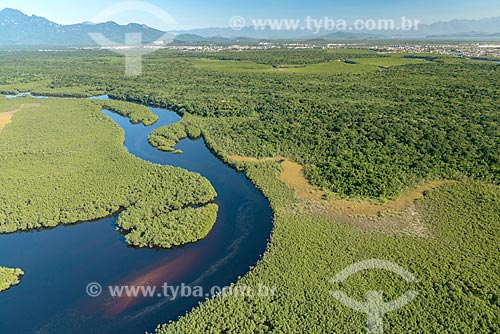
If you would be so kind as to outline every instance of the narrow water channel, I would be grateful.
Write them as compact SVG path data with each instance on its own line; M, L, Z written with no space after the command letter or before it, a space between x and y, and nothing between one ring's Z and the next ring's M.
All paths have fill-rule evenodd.
M0 265L21 268L27 273L20 285L0 294L0 333L32 334L36 333L73 334L141 334L146 331L154 332L155 325L173 320L189 311L206 298L197 296L174 299L157 296L148 298L110 298L106 286L141 285L157 286L163 294L162 285L167 282L170 286L186 285L203 287L208 294L213 286L223 287L237 281L238 277L247 273L265 251L272 229L273 214L267 200L244 175L235 171L215 157L207 148L203 140L182 140L177 147L185 153L178 155L159 151L149 145L147 139L149 134L156 128L178 122L181 118L173 112L164 109L150 108L160 119L154 126L133 125L125 118L108 111L102 111L125 130L125 147L132 154L142 159L155 163L181 167L201 174L210 180L219 195L215 201L220 207L217 223L207 238L197 243L170 250L135 249L127 246L122 235L116 231L116 216L97 221L68 226L63 226L50 230L0 235ZM98 298L90 298L86 292L87 285L94 282L99 283L106 291Z

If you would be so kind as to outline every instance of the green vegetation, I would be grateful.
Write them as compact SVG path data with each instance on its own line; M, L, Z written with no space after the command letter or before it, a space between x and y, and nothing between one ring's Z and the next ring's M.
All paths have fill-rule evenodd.
M278 69L283 72L299 74L315 74L320 75L331 74L329 75L335 74L358 73L369 71L375 71L379 68L370 64L365 64L351 63L340 60L337 60L329 62L316 64L307 65L299 67L295 66L282 66Z
M63 87L57 87L49 80L41 80L43 81L17 83L10 85L5 85L1 87L0 94L11 94L15 95L21 93L31 92L34 96L45 96L68 97L77 97L82 98L101 95L105 94L105 90L89 86Z
M174 148L180 140L187 138L188 136L185 125L182 123L176 123L169 126L159 128L152 132L149 138L149 143L153 146L159 149L164 151L171 152L175 150Z
M145 106L122 101L110 100L106 100L99 103L103 108L121 115L130 119L133 124L137 124L141 123L147 126L152 125L158 121L158 116L153 113L150 109Z
M202 69L217 70L227 72L237 72L235 73L244 72L263 72L273 70L272 66L269 65L257 64L253 62L246 61L228 60L201 59L195 59L188 62L196 68Z
M0 234L30 229L50 227L101 218L124 209L121 225L140 225L136 218L140 217L146 222L153 221L158 213L165 215L172 214L176 219L186 218L185 224L193 224L190 206L209 203L216 197L216 192L207 180L196 174L177 168L158 166L133 157L123 147L124 136L119 127L101 112L101 107L92 100L62 100L22 98L14 100L1 99L0 104L7 103L10 108L18 109L21 104L32 103L31 109L17 112L13 122L3 130L0 136L0 159L2 163L0 198ZM162 245L187 243L192 241L194 232L184 229L169 234L175 239L168 241L166 233L161 241ZM212 215L197 215L211 219L202 223L195 235L199 238L213 222ZM137 232L127 240L134 244L138 244ZM148 239L147 247L161 246Z
M118 74L123 68L123 58L107 53L24 53L21 64L16 54L3 54L0 63L0 91L12 91L14 86L23 85L47 93L61 92L87 94L89 87L106 91L115 98L169 107L183 114L191 114L207 117L212 124L204 131L225 148L225 153L257 157L286 156L307 166L307 176L312 183L342 196L356 197L393 198L404 189L426 180L439 178L462 179L471 177L499 183L499 101L493 97L498 90L499 66L424 54L389 56L366 50L348 49L344 50L278 50L254 52L188 53L169 51L158 52L145 59L144 73L140 78L128 79ZM391 67L385 72L374 71L346 73L357 67L375 68L381 65ZM274 68L264 72L245 73L248 66ZM169 149L172 143L158 142L154 144ZM347 64L341 60L351 60L357 64ZM160 136L151 140L163 140ZM62 70L68 75L60 76Z
M180 150L175 150L175 147L179 141L186 138L195 139L202 136L202 129L204 122L202 118L185 114L183 118L180 122L171 125L158 128L151 133L149 137L149 143L154 147L167 152L180 153L184 153ZM208 137L206 133L204 137Z
M149 212L136 203L133 210L129 210L120 216L118 224L121 228L129 232L126 236L127 242L132 245L142 247L157 247L168 248L198 241L205 238L213 228L217 218L218 206L214 204L210 204L204 207L198 208L186 208L182 210L171 211L166 207L161 208L155 207L153 212ZM146 210L147 215L143 214Z
M19 284L21 277L24 276L24 272L20 269L12 269L8 268L0 267L0 292L7 290L11 287L16 285Z
M417 206L423 217L423 224L432 232L429 238L403 237L368 231L361 227L338 223L318 212L306 210L299 204L291 204L290 192L274 178L277 174L276 164L251 166L248 173L271 199L276 213L276 226L269 251L257 267L237 284L258 291L260 286L276 287L276 294L268 297L217 297L203 304L177 322L158 327L158 334L186 333L361 333L365 331L366 315L349 309L332 297L330 291L341 290L351 297L361 301L366 300L366 292L373 290L385 291L385 301L393 300L410 289L420 291L419 297L403 308L384 317L385 333L435 333L439 332L468 333L491 333L500 331L500 310L499 295L500 265L497 260L500 241L500 187L478 183L463 183L448 186L430 193ZM351 264L372 258L389 260L405 267L417 277L419 284L409 284L396 275L380 270L366 271L353 275L341 286L331 283L329 279Z
M144 59L144 74L138 78L127 78L120 74L124 67L124 58L104 52L34 53L22 54L22 63L16 53L3 53L0 62L0 91L10 91L17 85L34 85L37 91L71 93L81 89L80 95L88 94L89 87L104 90L114 98L167 107L186 115L202 116L206 119L205 135L210 135L226 154L261 157L285 156L306 166L307 177L315 185L344 197L395 198L406 188L430 179L478 179L499 184L500 176L500 101L495 97L500 85L500 67L491 64L426 54L390 55L359 49L340 50L285 50L209 53L160 51ZM163 138L156 133L151 138L153 144L169 150L178 133L173 132ZM249 67L269 70L248 71ZM380 65L388 68L382 72L377 70Z
M156 130L150 137L151 144L170 151L180 138L203 135L211 149L227 162L230 154L260 158L284 156L305 165L309 180L338 196L387 198L397 196L403 189L426 180L443 178L463 180L430 192L415 205L416 223L427 232L419 236L384 232L398 227L345 223L329 213L323 201L296 201L293 190L277 179L281 165L272 161L236 164L269 198L275 214L275 228L268 252L258 266L236 284L258 288L261 284L276 288L276 294L267 298L213 298L176 322L159 327L158 333L365 333L366 316L344 306L333 298L329 291L340 290L361 301L369 290L382 290L389 301L414 288L421 296L405 307L384 317L387 333L495 333L500 331L498 246L500 242L500 99L500 69L497 65L428 55L389 56L363 50L277 50L256 52L188 53L161 50L145 59L143 76L131 79L117 74L124 69L123 58L105 52L43 53L24 54L21 62L17 54L0 54L0 91L35 82L37 90L88 93L88 87L96 87L118 99L168 107L184 115L181 124ZM69 100L60 103L48 100L38 111L20 112L0 136L1 183L8 186L0 198L6 205L3 218L11 229L27 228L26 221L49 226L69 217L75 219L101 216L125 207L118 224L128 233L127 239L132 245L167 247L200 239L211 227L217 208L210 204L194 209L196 203L207 204L216 194L198 175L152 165L130 158L121 146L123 139L115 125L100 113L95 103ZM339 287L328 280L347 266L372 257L392 261L413 272L420 282L412 286L393 274L380 271L358 273ZM361 71L337 70L335 66L368 69ZM56 134L44 121L66 130ZM58 162L67 174L58 174L53 167ZM381 66L388 67L386 71L372 70ZM201 215L204 224L195 223ZM32 135L40 139L33 145ZM166 184L175 184L176 192Z
M400 56L400 57L393 56L391 57L369 58L355 58L349 59L358 64L363 64L374 65L379 67L402 66L400 65L420 64L426 61L418 58L412 58Z
M338 60L342 60L354 58L377 58L386 56L373 51L362 49L348 49L326 50L313 49L293 50L277 49L275 50L261 51L233 52L229 51L227 52L203 53L199 54L195 53L189 53L175 54L175 56L180 56L193 60L198 58L225 61L233 61L242 63L243 67L248 66L252 63L277 67L285 65L306 65L323 63ZM256 65L251 66L255 69L260 68ZM266 67L260 67L262 70Z
M215 57L212 54L212 59L190 59L186 61L198 69L221 71L228 73L261 73L265 72L307 74L314 74L323 75L328 74L359 73L369 71L375 71L380 67L386 67L421 63L425 60L416 58L406 58L402 56L398 56L384 57L380 56L375 58L373 53L368 53L366 51L357 53L344 53L340 52L325 54L330 56L323 59L332 59L330 60L323 62L316 62L304 61L300 62L298 58L287 60L285 63L279 64L268 59L253 59L259 61L263 63L258 63L243 59L248 59L245 57ZM362 58L349 58L349 60L339 58L340 55L347 56L365 56Z

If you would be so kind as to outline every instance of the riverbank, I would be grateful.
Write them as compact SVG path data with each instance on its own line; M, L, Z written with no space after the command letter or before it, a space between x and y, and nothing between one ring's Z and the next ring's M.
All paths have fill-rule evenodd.
M208 301L178 321L158 327L157 334L219 332L228 330L240 333L269 332L304 333L342 333L366 330L366 319L364 315L351 310L331 297L330 291L338 289L359 300L363 300L366 293L382 287L387 300L394 300L410 289L417 289L421 294L415 301L385 318L384 325L396 332L433 332L446 331L453 324L460 324L461 330L469 332L497 331L499 322L497 292L491 297L488 291L495 291L499 276L492 277L491 268L500 273L496 255L500 236L497 232L500 227L500 187L478 182L463 182L427 185L424 197L418 198L409 207L419 220L417 226L395 214L391 217L395 225L386 224L383 229L376 221L366 220L366 225L350 224L330 214L326 215L316 208L305 206L309 201L296 198L294 189L280 179L281 165L273 159L257 163L239 160L238 164L270 199L276 214L275 227L268 251L257 267L239 281L235 287L243 286L256 289L260 286L276 286L276 293L273 297L236 299L220 297ZM419 281L417 285L408 284L382 271L355 275L341 286L329 283L332 276L355 263L371 258L387 260L398 264L415 274ZM465 323L459 320L466 317L475 320ZM471 287L478 290L471 295ZM469 276L473 270L475 279Z
M500 187L482 182L454 182L440 181L430 182L407 192L397 200L384 203L323 199L324 193L309 184L303 176L302 166L281 158L263 159L229 156L202 126L202 132L212 151L230 164L243 171L269 199L275 213L275 226L269 247L262 261L236 284L235 288L244 286L256 289L262 285L276 287L276 295L268 298L248 298L244 300L219 297L208 301L174 323L158 326L158 334L214 332L222 332L228 329L239 333L270 332L303 333L341 333L365 330L365 317L331 298L330 290L340 289L360 300L370 291L384 287L384 293L388 300L394 300L408 290L418 288L422 295L416 301L386 318L384 325L398 332L431 332L448 330L452 324L460 323L463 331L489 331L498 329L498 316L488 316L498 312L498 303L492 303L487 291L494 290L499 277L492 277L490 268L500 272L495 254L500 235L494 232L500 228ZM383 272L377 272L355 277L342 286L333 286L328 280L338 272L355 263L372 258L387 260L402 265L418 277L418 287L404 283ZM471 296L463 285L464 280L477 288L478 294ZM481 286L466 279L473 269ZM475 320L466 324L459 320L467 316ZM484 269L477 272L477 265Z
M146 138L157 127L174 123L181 119L174 113L166 110L150 109L159 120L154 126L134 125L128 119L114 113L94 111L98 103L84 100L61 100L57 102L48 100L41 101L42 107L52 104L51 113L43 108L37 117L45 113L45 122L66 123L64 127L56 126L57 134L44 131L52 140L42 140L41 145L57 138L65 138L65 130L71 123L80 128L74 132L83 135L99 132L89 137L100 140L91 144L81 139L79 147L97 149L108 142L107 132L94 124L91 130L79 117L86 115L103 126L113 128L113 132L121 134L105 152L114 151L125 152L140 164L177 166L181 168L165 167L181 178L191 174L184 170L190 170L212 181L218 195L210 207L219 206L219 216L209 234L206 228L202 228L203 241L170 250L126 248L122 235L116 232L116 218L105 219L101 221L32 233L19 233L0 236L0 262L9 265L13 263L28 272L31 277L9 294L14 298L7 304L0 303L0 311L10 320L0 323L0 332L32 333L32 328L44 328L50 332L67 333L82 332L83 323L88 333L103 332L137 333L168 319L175 320L206 298L196 296L175 300L131 298L117 299L110 303L107 297L92 299L82 293L87 282L97 281L104 285L139 284L145 280L150 284L193 284L203 286L208 292L212 286L225 286L235 282L256 264L266 249L272 227L272 211L266 199L243 174L238 173L212 155L202 139L181 141L179 145L185 152L181 155L163 153L150 146ZM66 146L53 152L47 148L32 151L41 152L40 157L73 158L77 152L66 140ZM197 193L184 186L182 182L172 180L162 192L163 196L175 191L184 200ZM38 318L19 320L30 308L43 309ZM137 177L126 177L123 171L113 174L120 179L115 181L114 188L124 180L138 181ZM57 284L59 291L65 291L64 297L51 297L53 284ZM23 135L14 128L1 135L0 141L14 134ZM72 249L62 258L50 252L59 249ZM79 271L63 270L73 263L79 263ZM61 117L53 119L54 113L64 113L71 116L71 120ZM75 106L81 104L90 108L80 114ZM54 108L53 103L67 106L66 112ZM44 270L55 266L62 269L56 273ZM14 125L21 126L27 119L16 119ZM34 290L39 293L35 302L29 293ZM71 317L72 321L62 323L57 319ZM88 161L83 166L93 167L96 162ZM99 159L106 164L117 159ZM50 241L51 248L39 247ZM18 113L18 116L36 116L31 114ZM36 137L36 126L30 135ZM23 252L15 253L21 244ZM41 127L44 123L39 120L35 124ZM76 185L74 189L86 189ZM39 277L50 277L41 281ZM68 131L74 131L70 125ZM126 167L122 163L120 170Z
M20 283L21 279L24 275L24 272L20 269L12 269L8 268L0 267L0 292L3 292Z

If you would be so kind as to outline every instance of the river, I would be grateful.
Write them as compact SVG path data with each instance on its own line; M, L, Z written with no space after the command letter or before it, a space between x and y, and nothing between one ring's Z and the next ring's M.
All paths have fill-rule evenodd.
M22 268L26 274L20 285L0 294L0 333L32 334L36 333L73 334L138 334L146 331L154 332L155 325L177 319L206 298L201 296L181 297L174 300L156 295L163 294L162 284L167 283L171 286L187 285L204 287L204 293L210 293L213 286L223 287L235 282L255 265L266 249L273 226L273 213L266 198L242 173L238 173L214 156L207 148L203 139L181 141L176 147L185 153L178 155L159 151L148 144L148 135L156 128L178 122L181 118L175 113L164 109L150 108L160 119L154 126L132 125L128 119L105 110L104 112L125 130L125 147L132 154L140 158L154 163L181 167L201 174L210 180L219 195L215 201L220 207L217 222L208 237L196 243L170 250L137 249L127 246L122 235L116 231L116 217L110 217L93 222L58 227L54 229L19 233L0 236L0 262L2 266ZM154 298L110 298L107 286L148 285L157 287ZM99 283L105 290L99 298L88 297L85 287L94 282Z

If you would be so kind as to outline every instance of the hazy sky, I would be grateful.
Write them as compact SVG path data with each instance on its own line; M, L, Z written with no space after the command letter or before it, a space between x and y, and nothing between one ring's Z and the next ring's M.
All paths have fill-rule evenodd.
M138 22L162 29L169 30L202 27L215 27L228 26L230 18L234 16L240 16L250 19L286 18L297 19L302 19L308 16L319 19L327 16L332 19L377 18L398 18L402 16L419 19L426 23L457 18L467 18L472 19L496 16L500 16L500 0L420 0L416 1L400 0L386 0L382 1L372 0L255 0L237 1L233 0L151 0L147 2L161 8L177 20L177 26L167 25L149 13L124 12L109 18L120 23ZM19 9L28 14L34 14L45 17L58 23L67 24L89 21L107 7L128 1L106 0L67 1L57 0L0 0L0 9L7 7Z

